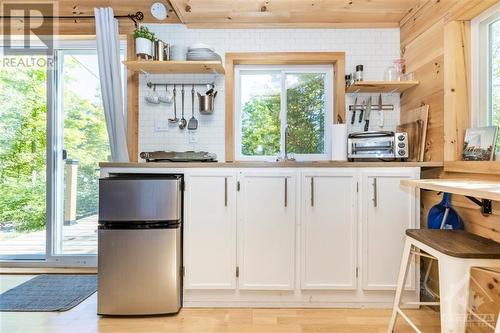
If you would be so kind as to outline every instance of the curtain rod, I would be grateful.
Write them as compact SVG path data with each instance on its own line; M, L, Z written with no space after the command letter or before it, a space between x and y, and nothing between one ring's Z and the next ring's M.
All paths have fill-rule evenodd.
M67 19L71 19L76 21L82 19L95 19L95 16L89 16L91 15L87 16L0 16L0 19L10 20L15 19L43 19L56 20L60 19L64 20ZM113 17L119 19L126 18L131 19L137 28L138 21L142 21L144 18L143 12L139 11L134 14L122 15L116 15Z

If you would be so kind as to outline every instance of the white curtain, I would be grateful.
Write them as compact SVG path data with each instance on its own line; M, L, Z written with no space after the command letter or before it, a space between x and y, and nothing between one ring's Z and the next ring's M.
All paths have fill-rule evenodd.
M120 44L118 28L118 23L114 16L112 8L95 8L96 34L99 71L101 90L106 122L110 143L112 162L129 162L127 145L126 126L123 98L122 94L120 50Z

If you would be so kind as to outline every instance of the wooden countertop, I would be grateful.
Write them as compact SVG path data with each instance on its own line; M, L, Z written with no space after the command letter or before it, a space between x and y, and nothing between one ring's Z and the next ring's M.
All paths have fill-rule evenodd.
M466 196L470 196L482 199L487 199L496 201L500 201L500 182L496 181L489 181L469 179L422 179L420 180L401 180L401 184L435 191L452 193Z
M138 162L124 162L120 163L110 162L102 162L98 164L102 168L174 168L178 169L187 168L310 168L317 167L321 168L376 167L443 167L443 162L354 162L332 161L314 161L312 162L225 162L217 163L177 162L173 163L169 162L152 163Z

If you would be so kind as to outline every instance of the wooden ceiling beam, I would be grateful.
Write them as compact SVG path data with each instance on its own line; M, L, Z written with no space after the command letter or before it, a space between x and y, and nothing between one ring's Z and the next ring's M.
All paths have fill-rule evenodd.
M399 24L396 22L375 22L353 23L342 22L334 23L336 22L328 23L330 22L320 23L322 22L314 23L248 23L221 22L223 23L189 23L185 25L191 29L265 29L289 29L293 28L302 29L339 29L343 28L348 29L357 29L380 28L398 28Z
M170 0L181 21L191 28L265 28L284 27L289 28L298 27L325 28L323 27L347 28L394 27L399 26L399 22L415 4L423 0L266 0Z

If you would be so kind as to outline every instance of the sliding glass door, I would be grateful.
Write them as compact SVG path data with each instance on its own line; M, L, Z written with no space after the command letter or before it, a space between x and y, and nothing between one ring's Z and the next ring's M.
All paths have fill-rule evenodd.
M47 181L46 172L47 98L48 85L47 70L47 57L35 54L26 54L15 56L0 56L1 65L0 70L0 153L0 258L7 259L15 258L20 259L44 259L46 251L46 205Z
M62 201L59 205L63 208L56 217L54 247L53 255L95 255L97 251L97 226L99 162L108 160L110 156L110 149L103 108L99 80L99 75L96 51L91 49L74 49L57 50L57 68L58 104L61 111L61 125L63 156L58 162L63 164L57 168L61 170L58 190L61 194L56 197Z
M97 249L97 230L99 162L109 160L110 150L101 95L97 56L95 42L61 42L53 55L53 66L38 69L0 68L0 102L4 103L0 111L0 128L4 134L0 139L0 260L44 260L48 263L58 263L71 266L84 265L95 265Z

